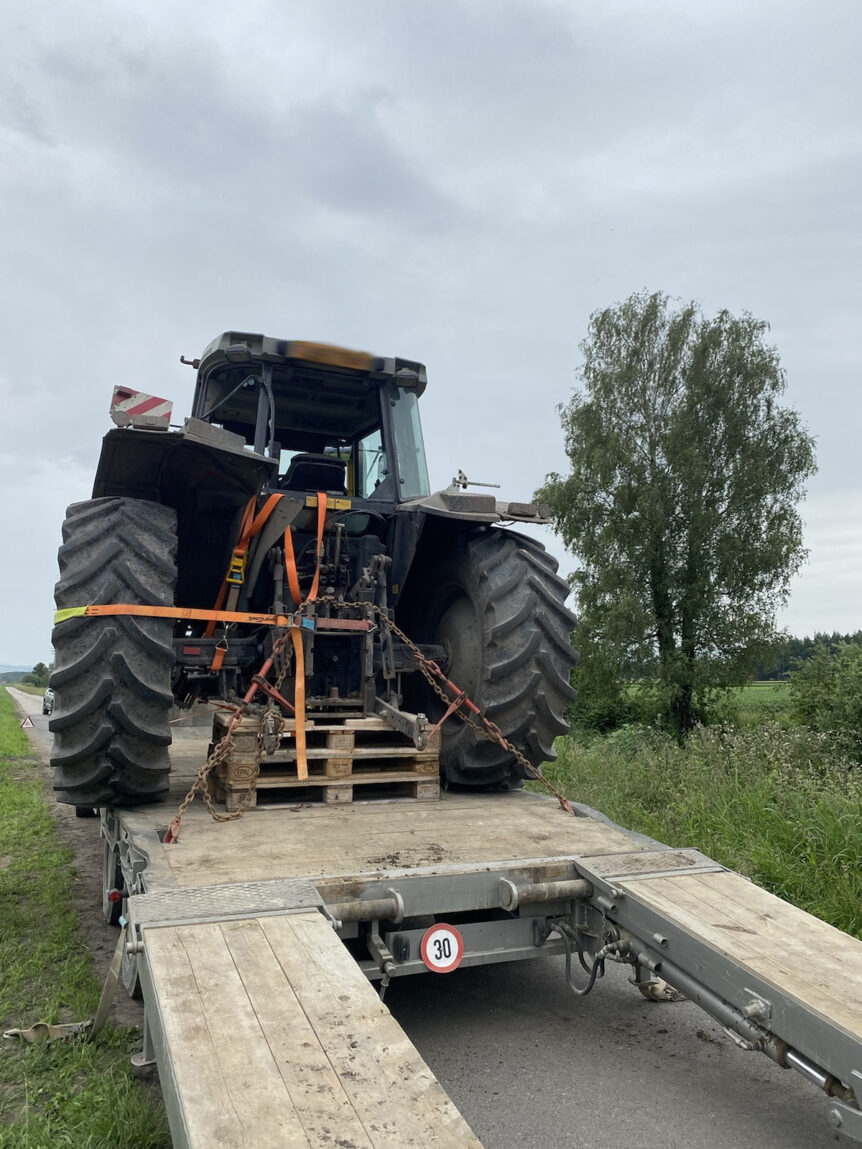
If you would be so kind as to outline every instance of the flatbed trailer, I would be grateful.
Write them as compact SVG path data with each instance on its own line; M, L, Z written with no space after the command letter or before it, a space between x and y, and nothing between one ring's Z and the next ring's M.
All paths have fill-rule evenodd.
M862 944L692 850L677 850L624 830L584 807L568 815L552 799L522 791L478 794L446 792L438 802L370 801L334 806L282 803L260 806L232 822L215 823L201 802L189 806L178 843L162 843L175 804L102 812L106 894L122 885L125 935L122 979L131 992L141 987L145 1008L143 1061L156 1061L175 1146L268 1145L468 1146L480 1144L378 995L391 980L436 968L422 941L443 925L462 943L461 967L566 954L572 987L584 991L609 960L628 960L646 997L672 985L715 1017L740 1044L798 1071L826 1093L829 1126L862 1142ZM173 795L179 803L206 750L206 741L190 737L173 747Z

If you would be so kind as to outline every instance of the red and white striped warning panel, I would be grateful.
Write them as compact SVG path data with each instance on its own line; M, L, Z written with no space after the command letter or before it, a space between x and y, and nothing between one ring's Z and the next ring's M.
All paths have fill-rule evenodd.
M120 427L134 426L155 429L168 429L173 405L171 401L142 392L119 386L114 388L110 411L113 422Z

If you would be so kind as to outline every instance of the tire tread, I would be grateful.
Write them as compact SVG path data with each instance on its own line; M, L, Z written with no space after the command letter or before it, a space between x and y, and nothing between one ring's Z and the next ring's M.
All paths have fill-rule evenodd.
M55 691L55 708L49 726L55 738L51 759L54 770L54 787L59 801L78 806L132 805L165 797L168 788L170 731L169 714L174 701L169 685L173 660L173 622L169 619L110 617L71 619L53 628L56 666L50 681ZM60 576L55 588L55 602L59 609L84 605L128 602L162 606L173 604L176 579L176 516L173 510L158 503L123 497L109 497L74 504L68 508L59 555Z

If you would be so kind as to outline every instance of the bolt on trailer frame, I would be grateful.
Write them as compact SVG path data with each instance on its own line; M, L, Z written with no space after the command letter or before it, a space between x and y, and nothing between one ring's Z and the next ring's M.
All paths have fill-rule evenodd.
M769 894L695 850L676 850L619 828L583 806L571 818L535 794L445 795L439 803L417 805L376 802L331 809L264 809L228 826L208 824L203 809L192 806L181 853L161 842L156 810L104 811L106 883L120 866L128 936L122 977L128 990L144 983L149 1053L159 1045L147 987L147 932L155 926L316 911L342 941L367 980L384 990L391 980L436 968L422 946L432 925L448 926L461 944L460 964L466 967L563 953L569 985L578 995L593 990L608 960L631 964L633 982L649 997L669 985L704 1008L746 1049L763 1052L780 1066L795 1069L828 1095L828 1122L849 1137L862 1142L862 944ZM526 846L543 839L549 853L533 857ZM371 844L384 840L403 844L381 855Z

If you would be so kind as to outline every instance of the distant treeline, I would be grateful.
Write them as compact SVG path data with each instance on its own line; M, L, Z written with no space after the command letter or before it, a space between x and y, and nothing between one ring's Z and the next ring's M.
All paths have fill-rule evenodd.
M31 671L8 671L0 673L0 683L18 683L40 687L47 687L52 668L41 662L37 662Z
M852 634L842 634L835 632L829 634L818 632L812 637L802 637L788 636L776 643L770 657L757 666L755 675L758 680L764 681L784 679L794 670L805 664L818 649L824 649L831 654L836 654L842 644L852 644L862 646L862 629Z

